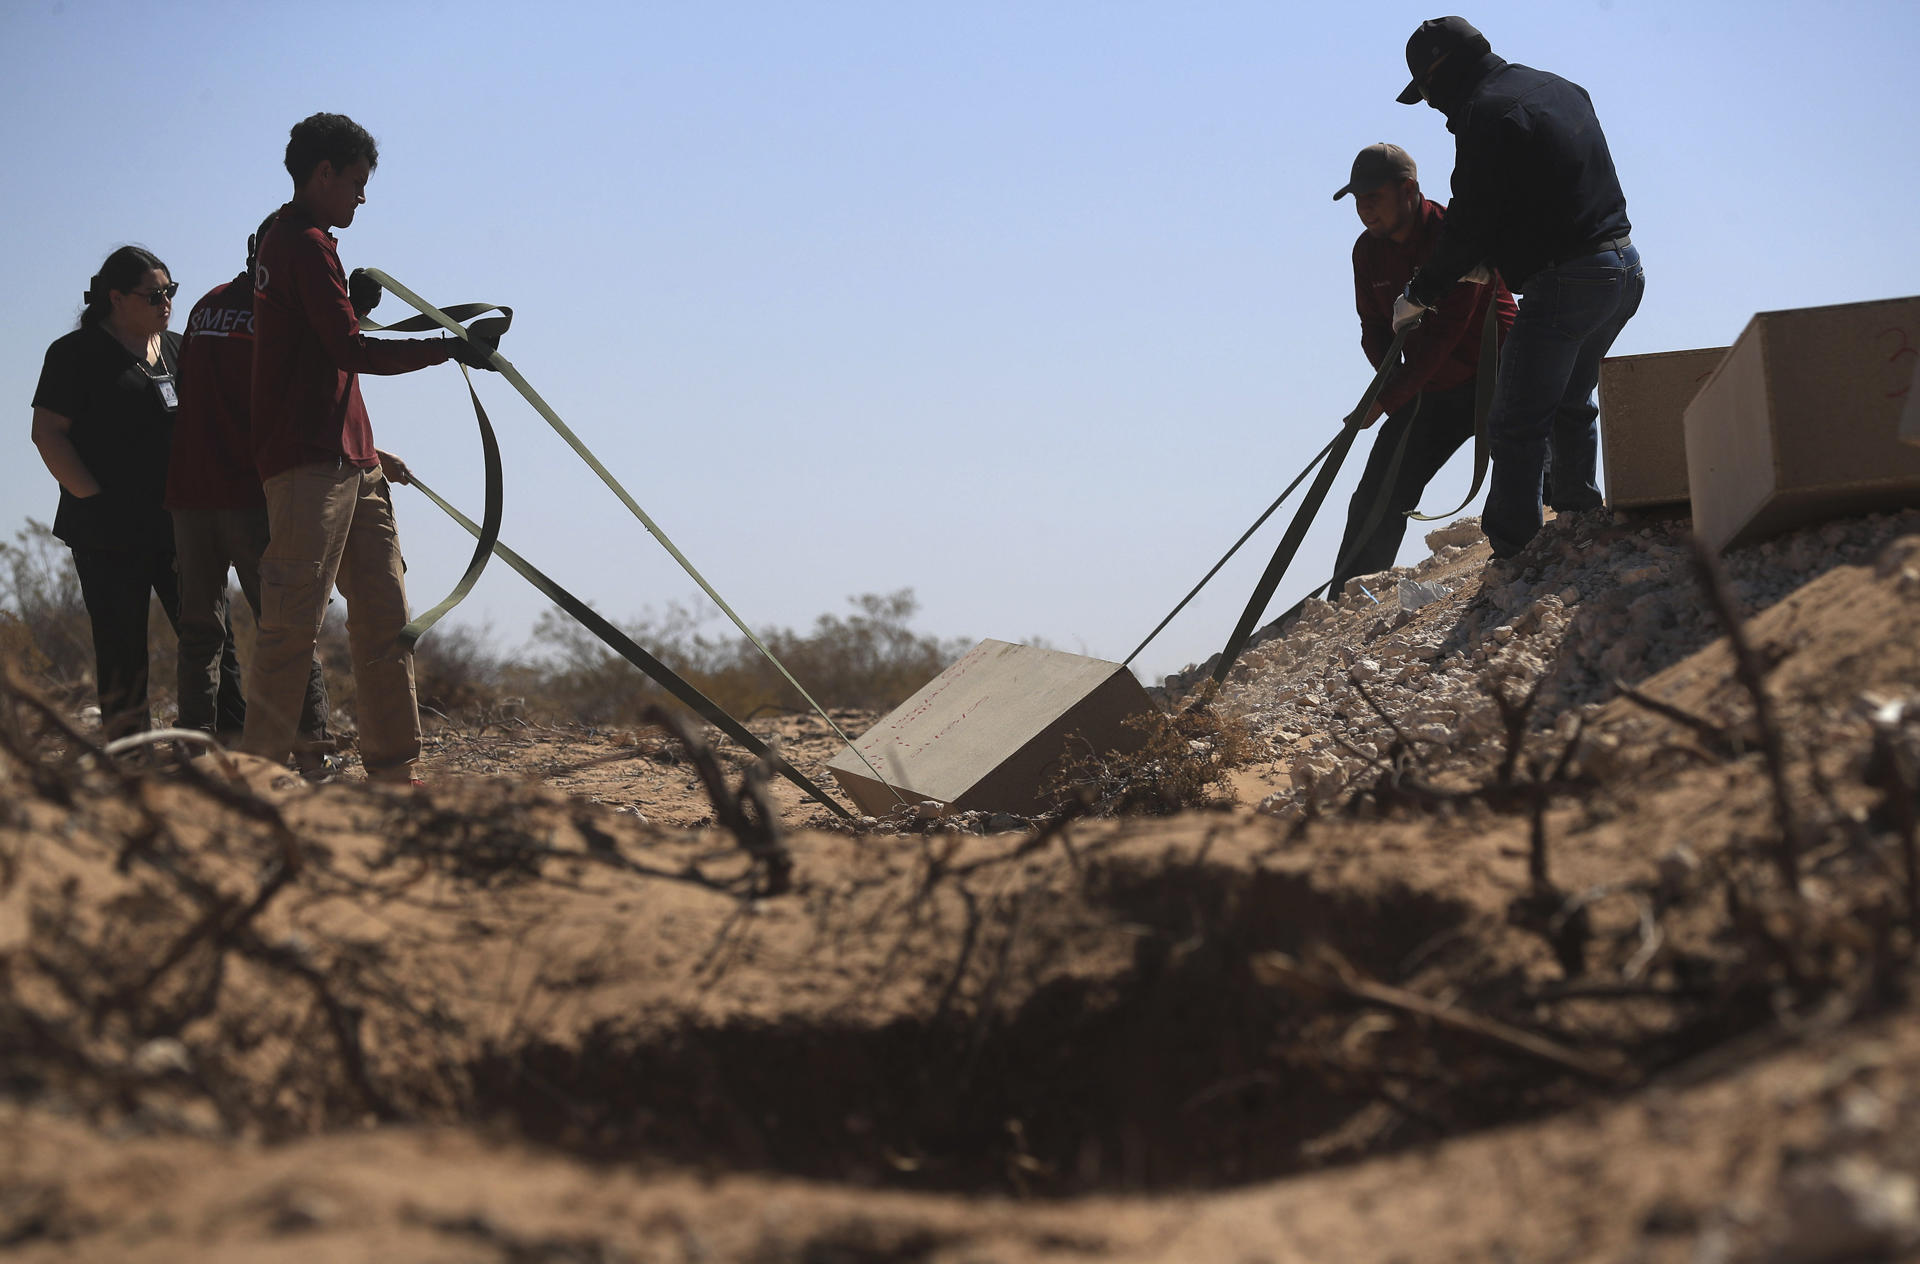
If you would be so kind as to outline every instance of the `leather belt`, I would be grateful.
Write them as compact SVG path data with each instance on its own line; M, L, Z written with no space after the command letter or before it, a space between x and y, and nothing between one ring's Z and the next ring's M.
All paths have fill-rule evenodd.
M1591 243L1570 254L1556 260L1548 266L1558 267L1576 259L1586 258L1592 255L1612 251L1616 252L1623 251L1632 245L1630 236L1623 235L1617 238L1605 239Z

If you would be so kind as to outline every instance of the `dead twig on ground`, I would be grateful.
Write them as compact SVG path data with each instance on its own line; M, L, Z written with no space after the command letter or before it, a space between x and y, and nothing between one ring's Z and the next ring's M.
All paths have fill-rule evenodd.
M1651 696L1622 680L1616 679L1613 686L1619 695L1637 706L1682 726L1699 737L1712 755L1723 760L1737 757L1741 752L1741 745L1727 728L1676 705Z
M1549 852L1546 816L1551 797L1548 786L1566 781L1573 762L1584 740L1585 719L1576 713L1573 731L1550 771L1543 763L1536 763L1533 769L1529 788L1533 791L1529 853L1529 876L1534 889L1541 891L1557 891L1550 879Z
M291 948L268 944L249 929L235 937L234 947L246 957L266 967L288 974L306 984L325 1013L345 1075L367 1110L384 1122L393 1122L405 1117L376 1085L369 1069L360 1033L363 1011L340 1000L333 992L327 974L306 961Z
M1793 804L1787 774L1784 741L1765 680L1771 666L1753 646L1722 571L1712 551L1696 539L1693 555L1697 578L1726 633L1734 661L1735 675L1750 697L1773 794L1775 813L1782 836L1774 858L1789 892L1799 893L1800 855L1805 846L1802 828Z
M1398 745L1423 771L1427 771L1427 764L1419 752L1417 742L1425 740L1411 738L1394 718L1381 705L1372 695L1363 681L1350 673L1349 681L1369 708L1386 724L1394 734Z
M1510 786L1524 749L1528 727L1541 689L1546 679L1545 673L1535 678L1525 693L1516 699L1508 695L1503 680L1497 675L1489 675L1486 681L1487 689L1497 709L1505 732L1506 748L1496 774L1496 784L1502 787Z
M117 999L122 1006L129 1006L148 993L200 943L210 941L216 950L224 947L239 933L250 925L273 899L285 888L295 871L283 865L275 864L252 898L241 904L232 901L216 899L198 922L176 941L147 972Z
M779 896L791 889L793 859L782 838L779 820L766 793L767 771L759 762L747 769L738 792L731 792L711 748L697 738L681 718L656 705L647 707L645 719L665 730L681 744L713 807L716 820L759 865L763 875L760 895Z
M1508 1050L1606 1084L1618 1085L1631 1079L1629 1071L1613 1061L1574 1050L1532 1032L1368 978L1331 948L1321 944L1313 952L1313 960L1304 960L1278 951L1259 955L1252 962L1256 978L1265 985L1285 987L1298 992L1331 994L1415 1016Z
M1550 878L1549 847L1546 819L1550 796L1536 791L1532 798L1529 834L1528 869L1530 885L1537 891L1552 890L1553 886ZM1545 779L1540 775L1545 770L1536 765L1532 784L1537 787Z

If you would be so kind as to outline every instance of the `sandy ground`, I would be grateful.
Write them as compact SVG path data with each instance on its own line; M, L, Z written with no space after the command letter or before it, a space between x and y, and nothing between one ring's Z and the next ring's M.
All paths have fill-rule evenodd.
M1293 771L1322 755L1292 724L1334 686L1276 710L1309 651L1268 649L1236 682L1257 755L1232 773L1232 802L1169 816L1075 820L1001 833L844 827L782 780L770 786L777 831L731 830L680 747L658 732L451 726L433 736L424 794L273 777L108 772L16 702L0 730L0 1245L23 1260L760 1261L1732 1261L1920 1258L1920 1015L1912 1007L1911 783L1897 780L1919 731L1920 542L1891 523L1855 564L1825 565L1746 624L1767 665L1765 726L1718 636L1630 681L1670 712L1566 690L1520 723L1517 752L1463 711L1458 740L1413 759L1377 721L1305 795ZM1483 577L1484 545L1426 567L1452 594L1389 628L1372 609L1329 607L1313 635L1322 655L1434 631L1434 673L1498 673L1503 656L1544 655L1532 627L1493 637L1519 576ZM787 716L753 726L821 779L835 745L818 719ZM1578 659L1587 624L1541 616L1560 659ZM1561 588L1549 540L1534 588Z

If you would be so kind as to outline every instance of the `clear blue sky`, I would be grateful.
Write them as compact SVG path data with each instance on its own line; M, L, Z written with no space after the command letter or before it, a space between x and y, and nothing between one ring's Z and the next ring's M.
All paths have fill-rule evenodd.
M382 161L341 252L445 303L485 298L517 309L506 352L751 623L800 626L856 593L914 587L927 632L1048 641L1102 657L1123 657L1331 434L1367 382L1350 292L1351 201L1330 201L1358 147L1389 138L1416 155L1428 193L1444 199L1452 147L1438 114L1392 101L1406 79L1402 47L1429 4L1025 3L336 4L321 6L11 0L0 11L0 133L9 164L0 227L10 258L0 376L15 402L13 457L0 464L0 527L52 516L56 488L28 441L29 403L45 344L72 326L87 278L114 246L138 240L167 260L188 301L240 270L246 234L289 190L280 159L289 125L316 109L348 112L378 137ZM1914 3L1533 3L1467 10L1502 55L1582 82L1606 126L1650 276L1646 300L1617 354L1729 343L1754 311L1920 293ZM693 585L510 388L482 383L509 462L504 540L617 619L696 593ZM478 514L479 451L456 371L364 382L377 440ZM1155 676L1218 649L1280 533L1270 525L1136 665ZM438 599L462 566L470 541L420 497L398 494L415 605ZM521 643L544 602L499 564L454 619L489 626L503 648ZM1358 452L1272 609L1276 613L1329 568ZM1430 509L1465 493L1464 455L1429 492Z

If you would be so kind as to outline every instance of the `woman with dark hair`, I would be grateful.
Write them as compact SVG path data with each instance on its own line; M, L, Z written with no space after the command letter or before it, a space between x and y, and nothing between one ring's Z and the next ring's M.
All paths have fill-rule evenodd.
M171 518L163 506L177 390L180 338L167 329L177 288L161 260L143 248L125 245L108 256L89 286L78 328L50 344L33 400L32 440L62 488L53 533L71 548L92 630L101 721L109 737L147 729L149 593L158 596L170 622L178 623L178 603Z

